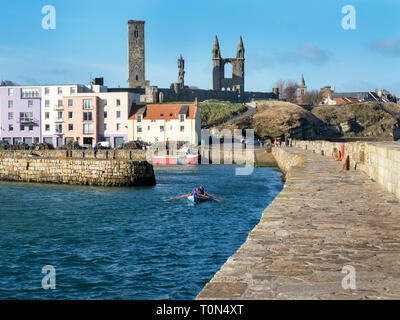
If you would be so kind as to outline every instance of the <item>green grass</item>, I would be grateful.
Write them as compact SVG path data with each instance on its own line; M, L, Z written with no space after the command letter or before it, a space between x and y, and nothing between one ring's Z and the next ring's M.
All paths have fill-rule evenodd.
M199 104L202 122L202 127L206 126L215 125L219 124L229 119L234 116L242 113L246 111L246 107L242 104L238 103L233 103L211 102L203 102Z

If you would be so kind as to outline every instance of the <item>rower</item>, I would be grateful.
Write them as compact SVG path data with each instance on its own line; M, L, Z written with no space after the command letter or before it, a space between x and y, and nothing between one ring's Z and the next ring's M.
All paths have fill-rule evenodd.
M202 184L199 189L200 194L205 195L204 187Z

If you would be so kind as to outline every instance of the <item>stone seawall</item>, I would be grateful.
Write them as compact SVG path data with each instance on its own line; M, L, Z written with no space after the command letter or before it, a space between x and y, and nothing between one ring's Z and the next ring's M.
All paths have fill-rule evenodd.
M125 160L146 161L146 150L133 150L113 149L110 150L99 150L95 158L93 150L36 150L38 151L20 150L14 151L10 150L0 151L0 158L4 158L27 157L31 153L39 156L45 158L67 158L88 159L104 159Z
M0 157L0 180L7 181L48 183L71 184L97 186L131 186L156 185L155 177L152 165L145 161L108 160L80 159L61 158L57 159L47 158L26 158L22 157L12 158L8 158Z
M319 144L315 144L315 150L308 145L308 151L297 148L273 148L275 158L283 170L289 171L283 190L264 211L259 222L249 234L244 244L231 256L197 296L199 300L222 299L234 300L259 299L400 299L400 275L398 267L400 263L400 241L398 235L400 231L400 203L395 196L387 191L358 170L343 170L341 162L336 162L321 155L320 150L327 154L331 152L332 145L324 144L327 149L318 149ZM354 287L349 288L346 280L350 272L354 272ZM376 155L371 151L372 160Z
M362 171L379 184L383 186L386 190L396 195L397 198L400 198L400 142L353 142L345 143L322 141L294 141L293 146L318 154L333 158L336 151L341 149L344 144L344 156L348 155L350 159L350 169Z

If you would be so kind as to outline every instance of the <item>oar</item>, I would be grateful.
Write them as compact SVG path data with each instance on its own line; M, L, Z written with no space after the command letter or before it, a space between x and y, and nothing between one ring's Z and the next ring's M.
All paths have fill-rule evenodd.
M214 198L211 198L211 199L216 201L221 202L222 200ZM202 194L198 195L199 196L207 198L210 198L204 195L200 195Z
M169 201L170 200L182 198L191 194L190 193L180 196L172 198L166 200L164 201Z
M220 202L223 200L210 194L207 194L207 195L212 197L220 201Z

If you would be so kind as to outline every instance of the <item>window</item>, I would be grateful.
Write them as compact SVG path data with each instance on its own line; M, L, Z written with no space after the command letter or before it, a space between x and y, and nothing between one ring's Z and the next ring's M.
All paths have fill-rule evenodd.
M29 131L33 131L33 125L29 125Z
M108 130L107 129L107 124L105 122L104 127L104 131Z
M9 88L8 91L8 96L12 96L14 93L14 89L13 88Z
M164 132L164 126L160 126L160 132Z
M103 105L106 106L107 106L107 99L104 99L103 101Z
M76 92L75 87L70 87L70 94L75 94Z
M55 130L57 134L61 134L62 132L62 124L56 124L56 126Z
M45 112L45 119L49 119L49 112Z
M83 112L83 121L92 121L92 112Z
M24 131L25 127L24 125L20 125L20 131Z
M48 95L50 91L50 89L49 88L45 88L45 95Z
M63 118L63 112L57 112L57 120L62 120Z
M134 33L134 37L137 38L138 38L138 30L135 30Z
M28 100L28 107L33 107L33 100Z
M73 112L68 112L68 118L71 119L73 118Z
M13 112L9 112L8 115L8 120L13 120Z
M14 129L13 125L11 124L9 124L9 131L13 131Z
M8 100L8 108L13 108L13 100Z
M69 137L66 137L65 140L65 144L67 144L73 141L73 138Z
M180 114L180 122L184 122L185 120L185 115L184 114Z
M71 131L73 130L73 124L68 124L68 130Z
M21 123L26 122L32 122L33 120L33 112L20 112L20 121Z
M166 121L167 123L170 122L170 119L167 119Z
M32 140L34 139L30 138L23 138L23 142L28 145L30 145L28 146L32 145Z
M119 106L120 106L120 99L117 99L116 101L116 105Z
M59 88L58 86L57 91L60 96L63 92L62 88L60 87Z
M165 115L162 113L161 112L160 117L163 117Z
M104 115L105 120L107 117L107 112L105 110Z
M24 98L38 98L39 96L39 89L29 88L25 88L21 89L21 97Z
M119 131L120 129L120 123L117 123L116 126L116 130Z
M137 131L138 133L142 132L142 127L140 126L137 127Z
M149 127L148 125L147 130L150 131L150 126Z
M52 138L50 137L46 137L44 138L43 139L44 144L45 143L52 144Z
M180 126L180 132L184 132L184 126Z
M73 107L73 100L72 99L68 99L68 107Z
M83 133L86 134L92 134L93 132L93 125L91 124L83 124Z
M141 122L142 119L142 115L137 115L137 122Z
M121 112L120 111L116 111L116 116L117 120L119 118L121 118Z
M86 99L84 99L83 102L83 109L88 110L93 109L92 102L92 100Z
M50 101L49 100L45 100L45 106L46 108L50 106Z
M174 115L171 113L168 115L171 117Z
M62 100L58 100L58 107L62 107L63 105L63 101Z
M155 120L151 120L151 123L155 123L157 121Z
M45 131L50 131L50 125L49 124L45 124Z

